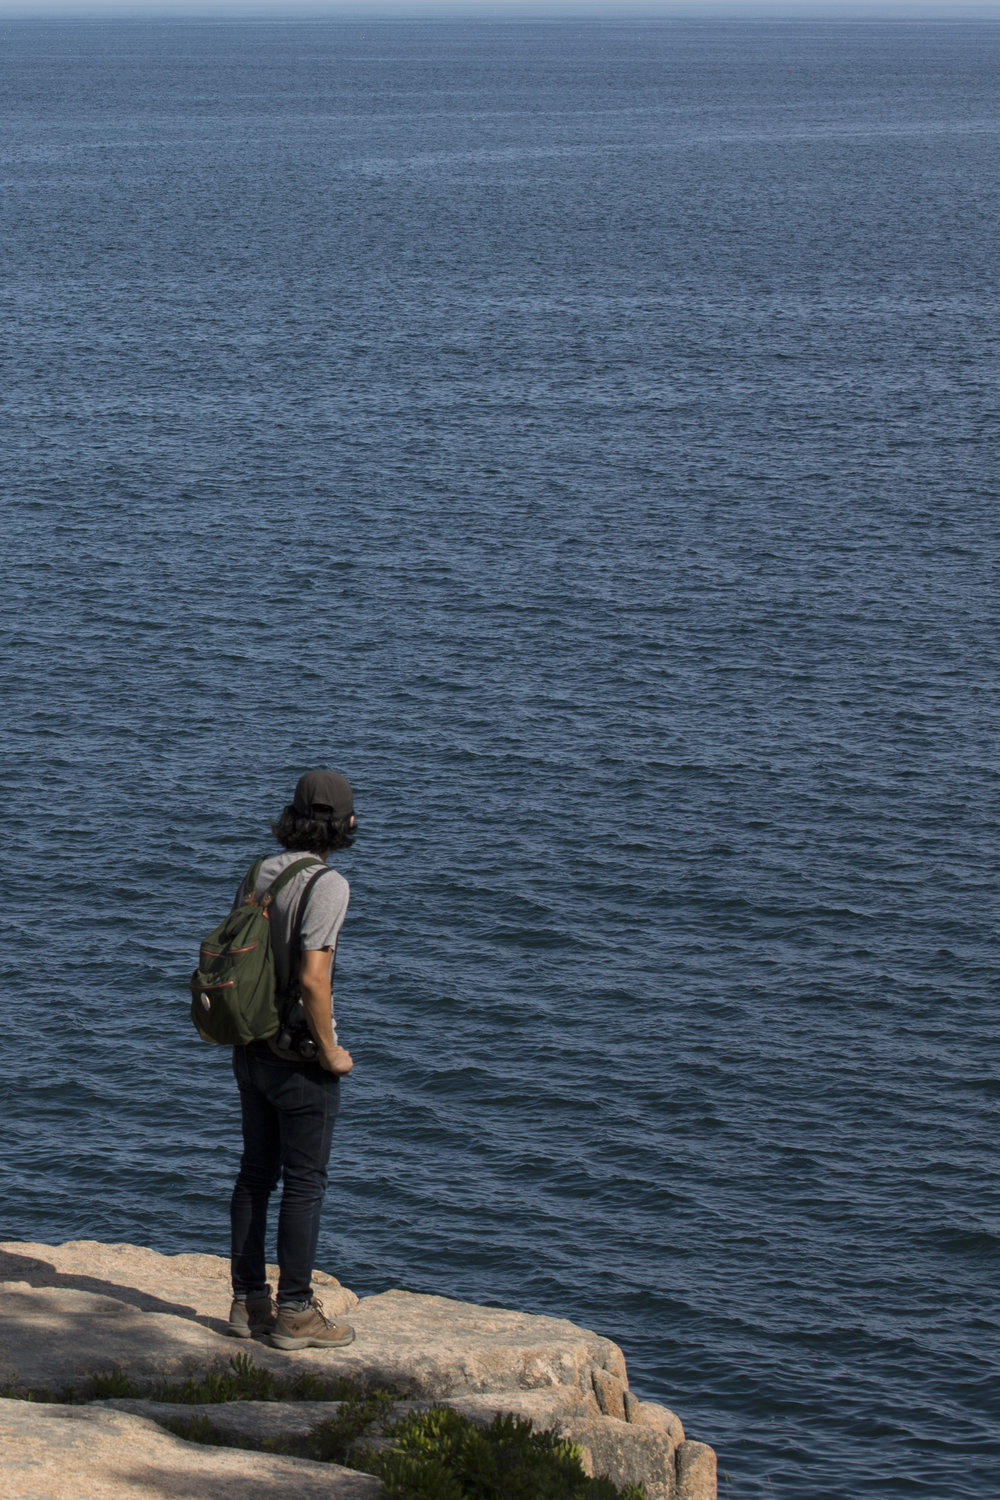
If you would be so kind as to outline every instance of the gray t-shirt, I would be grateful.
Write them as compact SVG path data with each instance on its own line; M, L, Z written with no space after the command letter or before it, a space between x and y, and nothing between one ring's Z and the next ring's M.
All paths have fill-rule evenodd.
M345 878L330 866L312 886L302 918L301 950L331 949L331 975L335 958L337 940L348 907L349 885ZM271 938L279 991L286 991L292 978L298 973L299 955L292 955L290 950L306 887L320 868L319 856L313 856L315 863L293 877L278 893L271 906ZM256 891L262 893L291 864L308 856L304 851L282 851L265 859L258 874ZM238 903L245 895L242 884L236 898ZM336 1027L334 1021L334 1038L336 1042Z

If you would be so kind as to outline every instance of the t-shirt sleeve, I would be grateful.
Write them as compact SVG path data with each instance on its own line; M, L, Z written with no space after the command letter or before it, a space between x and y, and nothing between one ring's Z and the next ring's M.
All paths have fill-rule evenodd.
M349 900L349 884L336 870L331 870L316 881L309 894L301 926L301 946L303 951L327 948L335 949L338 935L345 917Z

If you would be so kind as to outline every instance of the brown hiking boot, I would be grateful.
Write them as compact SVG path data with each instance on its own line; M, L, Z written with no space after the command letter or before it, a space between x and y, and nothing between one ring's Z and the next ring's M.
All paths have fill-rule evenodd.
M268 1340L273 1347L283 1350L294 1350L306 1348L333 1348L346 1346L355 1340L355 1329L347 1324L336 1324L326 1317L318 1300L314 1296L309 1306L301 1311L278 1307L277 1318Z
M231 1307L226 1332L229 1336L240 1338L260 1338L272 1331L276 1320L276 1307L269 1288L263 1297L254 1297L243 1300L234 1300Z

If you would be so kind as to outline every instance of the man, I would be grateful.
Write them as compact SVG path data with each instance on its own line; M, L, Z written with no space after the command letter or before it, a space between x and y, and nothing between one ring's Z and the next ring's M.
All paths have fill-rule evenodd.
M233 1302L227 1331L234 1337L262 1337L279 1349L340 1347L354 1340L354 1328L328 1320L313 1294L311 1282L334 1123L338 1112L340 1081L354 1066L349 1052L339 1044L333 1018L332 981L338 937L348 905L349 883L336 871L316 863L294 875L277 891L269 907L271 938L280 995L300 993L302 1002L279 1037L234 1048L233 1066L240 1092L244 1148L231 1202ZM333 851L352 844L356 827L351 786L345 778L327 770L313 770L300 777L292 803L285 807L272 830L282 850L262 862L255 889L262 894L288 866L310 854L325 862ZM265 1243L269 1198L281 1177L283 1184L277 1234L278 1281L276 1306L266 1279Z

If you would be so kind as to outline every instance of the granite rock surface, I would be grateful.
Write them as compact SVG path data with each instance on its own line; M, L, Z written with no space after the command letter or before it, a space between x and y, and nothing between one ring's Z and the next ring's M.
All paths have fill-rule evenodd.
M0 1404L0 1490L5 1500L377 1500L384 1493L378 1480L337 1466L263 1453L197 1445L177 1438L146 1417L90 1406L56 1405L5 1399Z
M314 1284L327 1312L353 1323L358 1338L344 1349L279 1352L258 1341L237 1341L224 1336L230 1298L227 1261L203 1254L165 1256L141 1247L80 1241L53 1247L15 1242L0 1244L0 1278L4 1312L0 1325L0 1384L13 1398L37 1393L86 1401L94 1396L94 1376L119 1369L140 1389L214 1369L225 1370L234 1354L249 1354L255 1365L288 1378L304 1371L397 1392L400 1411L443 1402L484 1423L500 1411L515 1412L580 1444L587 1470L623 1483L641 1481L650 1500L715 1500L715 1454L706 1445L687 1441L680 1419L666 1408L636 1399L629 1390L624 1356L615 1343L567 1321L395 1290L360 1300L334 1277L316 1271ZM253 1465L279 1464L270 1494L281 1498L280 1464L305 1464L304 1474L326 1474L326 1495L374 1496L381 1492L375 1480L345 1471L336 1483L363 1487L330 1489L331 1467L294 1459L184 1443L155 1424L168 1419L174 1403L133 1400L85 1405L0 1402L7 1425L20 1423L17 1450L32 1430L34 1480L43 1488L11 1490L10 1500L75 1492L44 1488L45 1451L60 1482L89 1446L81 1432L93 1435L86 1483L75 1494L168 1497L230 1494L226 1484L255 1483ZM297 1440L330 1410L329 1404L294 1401L183 1408L184 1413L206 1415L214 1428L240 1442L267 1437ZM204 1489L136 1488L137 1474L114 1466L110 1455L133 1438L132 1422L157 1433L156 1465L168 1465L168 1455L184 1454L183 1483L198 1484L218 1458L219 1482ZM3 1428L3 1463L13 1440ZM308 1487L286 1493L312 1495Z

